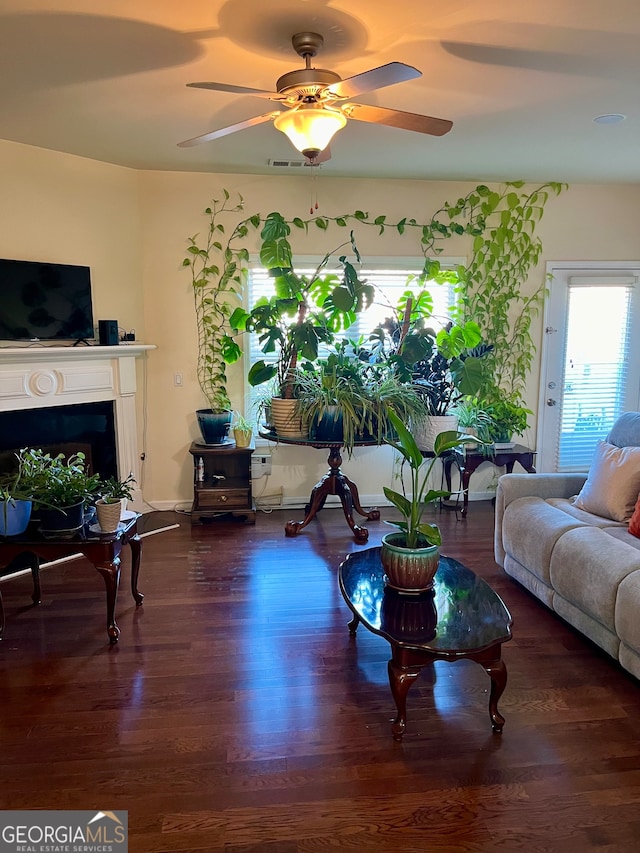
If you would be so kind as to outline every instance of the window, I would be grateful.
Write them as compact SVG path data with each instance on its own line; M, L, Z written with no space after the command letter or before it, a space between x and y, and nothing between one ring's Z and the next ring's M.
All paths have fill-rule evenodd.
M393 259L386 258L358 269L359 277L376 287L375 301L369 309L358 316L356 321L343 335L349 338L358 340L361 336L365 341L374 329L387 317L391 315L400 295L407 289L414 289L417 293L420 289L417 283L407 283L408 277L419 273L423 267L423 258ZM456 298L453 285L430 282L426 286L434 300L433 325L437 328L444 325L449 319L448 310ZM273 297L273 283L266 270L256 261L250 267L248 287L248 304L252 305L262 296ZM262 353L257 335L251 334L245 346L246 351L245 368L247 373L252 364L261 359L267 362L276 360L276 353L266 355ZM255 411L255 403L260 397L260 389L248 387L247 412ZM305 264L297 271L302 274L312 274L316 267L313 259L305 259ZM440 258L441 268L453 267L463 262L460 258L444 259Z

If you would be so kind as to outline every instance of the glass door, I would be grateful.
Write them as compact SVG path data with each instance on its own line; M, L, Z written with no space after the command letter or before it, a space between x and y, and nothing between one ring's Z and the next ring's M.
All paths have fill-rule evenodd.
M585 471L589 467L597 441L605 437L618 416L624 411L638 409L640 378L640 351L631 344L640 331L640 301L638 291L640 268L624 265L604 268L595 265L591 268L557 267L550 270L553 276L546 305L538 434L538 466L540 471Z

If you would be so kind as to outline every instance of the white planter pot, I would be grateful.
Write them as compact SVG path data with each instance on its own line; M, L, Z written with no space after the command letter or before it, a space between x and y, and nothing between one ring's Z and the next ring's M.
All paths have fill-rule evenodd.
M444 416L428 416L424 420L412 423L412 432L418 446L421 450L433 452L435 439L439 433L449 431L456 431L458 420L456 416L452 415L446 415Z
M277 435L287 438L296 439L306 439L308 436L308 425L304 423L301 416L296 412L297 406L297 400L274 397L271 402L272 410L273 425Z
M108 504L101 499L96 502L96 512L99 525L103 532L113 532L117 531L122 509L120 500L116 503Z

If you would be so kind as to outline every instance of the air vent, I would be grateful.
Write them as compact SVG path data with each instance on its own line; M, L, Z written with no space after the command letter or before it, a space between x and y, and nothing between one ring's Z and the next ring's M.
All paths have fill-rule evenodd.
M268 165L274 168L298 168L306 166L308 161L302 160L275 159L268 159Z

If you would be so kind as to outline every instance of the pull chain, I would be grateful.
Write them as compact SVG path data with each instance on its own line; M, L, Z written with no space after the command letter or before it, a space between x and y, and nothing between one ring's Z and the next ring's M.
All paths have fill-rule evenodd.
M312 162L308 165L311 170L311 199L310 214L312 214L319 209L317 194L317 187L316 183L317 179L317 175L315 170L318 168L318 164ZM315 203L314 200L314 193L315 195Z

